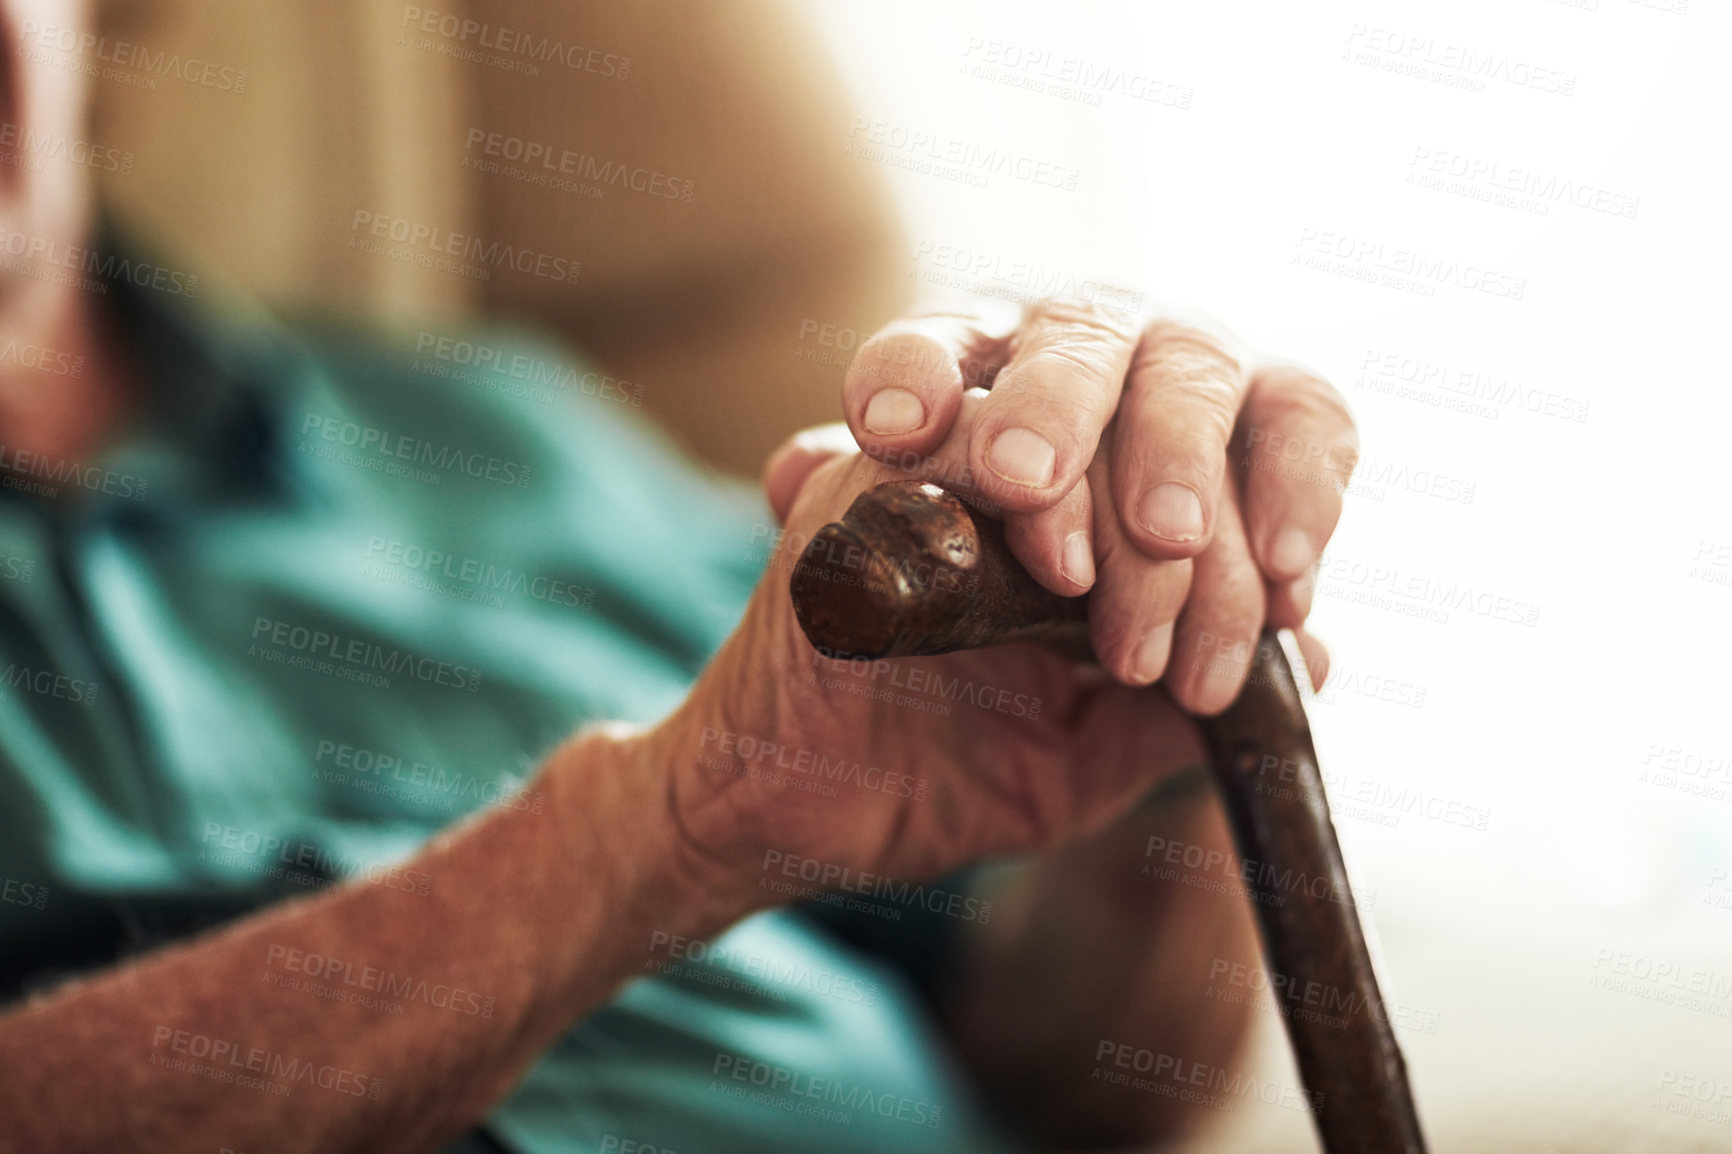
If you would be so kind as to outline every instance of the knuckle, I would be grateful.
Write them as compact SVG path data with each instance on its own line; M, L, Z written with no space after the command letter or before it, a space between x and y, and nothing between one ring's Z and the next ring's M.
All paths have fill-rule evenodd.
M1158 362L1193 368L1202 373L1225 374L1236 381L1243 372L1240 359L1231 351L1229 341L1223 337L1194 326L1170 321L1156 321L1144 328L1138 351Z
M1340 446L1335 456L1334 466L1339 485L1336 491L1338 495L1343 492L1356 469L1360 456L1358 440L1356 434L1346 443Z
M1126 344L1135 339L1137 331L1135 319L1124 311L1079 296L1061 295L1044 298L1030 309L1028 328L1035 331L1051 327L1073 331L1099 340Z
M960 383L961 371L954 354L933 336L915 330L891 328L876 333L862 344L849 367L846 388L857 389L869 386L875 389L890 384L916 388L935 380L941 384Z
M1247 407L1248 419L1237 432L1249 463L1256 465L1258 459L1303 465L1340 492L1354 471L1360 456L1360 437L1345 399L1333 386L1310 374L1299 371L1259 379L1255 403ZM1294 470L1279 468L1263 469L1283 476Z
M1317 377L1308 377L1319 411L1338 424L1346 436L1357 440L1357 425L1348 402L1344 395L1332 384Z
M1138 409L1140 419L1132 426L1134 437L1151 428L1165 435L1162 439L1193 447L1191 451L1207 455L1193 464L1213 472L1218 463L1215 459L1228 445L1238 417L1237 407L1238 395L1233 385L1217 376L1183 373L1172 375L1162 374L1158 393L1144 398ZM1169 455L1175 450L1163 447L1161 455Z
M1228 416L1237 416L1239 391L1235 366L1211 358L1192 347L1168 346L1147 352L1133 367L1136 374L1158 387L1163 397L1179 394L1206 404Z
M1339 435L1356 443L1357 427L1348 401L1336 387L1317 375L1297 366L1281 365L1259 372L1256 384L1260 404L1266 404L1275 410L1306 416L1315 426L1340 430Z
M1208 335L1188 328L1143 339L1132 365L1132 378L1158 390L1163 411L1174 400L1205 416L1224 442L1237 419L1242 395L1242 370L1238 361Z
M1063 338L1026 349L1000 376L998 389L993 390L1001 397L1016 395L1051 406L1055 412L1083 417L1099 411L1104 405L1112 385L1111 376L1115 370L1110 354L1097 345Z

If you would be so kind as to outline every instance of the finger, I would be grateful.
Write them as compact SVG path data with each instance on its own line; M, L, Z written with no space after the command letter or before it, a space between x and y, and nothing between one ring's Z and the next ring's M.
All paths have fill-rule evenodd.
M943 441L950 431L964 389L987 384L1008 354L1008 341L1017 321L1016 311L1005 302L989 302L952 311L934 311L898 319L867 340L850 365L843 386L844 416L864 452L876 458L899 454L924 454Z
M1091 496L1088 483L1080 483L1051 507L1031 513L1010 514L988 494L999 491L991 485L982 486L968 459L969 447L990 395L984 390L970 388L963 395L954 421L947 436L927 454L901 453L873 462L888 477L931 482L969 497L972 506L986 515L1004 520L1007 544L1021 563L1041 585L1062 596L1078 596L1092 588L1095 577Z
M1277 628L1297 628L1304 623L1311 609L1318 573L1314 567L1297 579L1289 582L1275 582L1265 586L1268 603L1266 613L1268 625Z
M788 438L767 459L762 475L766 497L778 524L784 524L798 494L812 472L825 462L839 455L856 451L857 447L846 426L838 422L802 430Z
M1314 636L1300 629L1295 629L1294 633L1311 679L1313 692L1320 692L1326 682L1330 669L1330 655L1324 643Z
M1138 335L1131 314L1088 302L1057 298L1035 306L1014 335L1010 358L995 380L970 441L970 461L988 495L1014 513L1049 508L1074 488L1094 457L1102 431L1117 409L1125 376Z
M1009 514L1004 519L1006 543L1020 563L1042 586L1062 596L1079 596L1089 590L1096 580L1092 527L1092 502L1086 478L1051 507L1031 513Z
M1103 455L1090 466L1088 481L1092 492L1097 578L1089 603L1089 631L1094 650L1102 665L1117 679L1131 685L1148 685L1165 673L1173 641L1175 621L1191 585L1192 564L1189 560L1155 561L1140 552L1123 533L1121 518L1106 482L1111 466Z
M1222 501L1215 530L1208 547L1194 559L1191 593L1178 620L1173 654L1166 676L1166 685L1179 705L1200 717L1216 714L1232 703L1242 687L1255 654L1265 610L1264 585L1240 519L1236 499Z
M1282 366L1260 371L1252 378L1235 438L1234 455L1245 479L1247 532L1265 577L1272 582L1291 582L1303 576L1320 557L1341 516L1344 492L1358 458L1358 435L1344 398L1331 386L1301 368Z
M971 506L995 519L1005 520L1007 511L991 494L999 492L1000 488L989 483L984 485L968 460L971 432L978 420L989 394L985 389L971 388L964 393L949 432L942 441L925 454L910 451L888 454L875 458L874 462L886 475L886 479L911 480L933 483L968 497Z
M888 476L896 479L928 481L956 491L978 496L979 491L967 459L969 431L988 393L984 389L970 388L961 395L947 432L925 451L903 450L865 452ZM987 506L995 517L1001 513L996 505L982 498L980 504Z
M1147 327L1132 362L1114 438L1114 497L1122 511L1126 535L1151 558L1193 557L1206 549L1216 521L1228 444L1243 393L1243 374L1238 360L1228 349L1225 339L1186 325L1165 321Z

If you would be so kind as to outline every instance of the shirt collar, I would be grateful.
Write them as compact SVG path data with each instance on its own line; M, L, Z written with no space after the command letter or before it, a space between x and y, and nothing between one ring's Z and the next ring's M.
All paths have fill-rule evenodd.
M93 464L105 472L100 487L84 482L95 497L137 502L146 507L262 496L282 482L280 401L265 362L271 349L286 346L268 326L227 327L199 299L200 277L162 262L111 223L103 229L92 253L105 290L105 305L132 354L141 400L132 428Z

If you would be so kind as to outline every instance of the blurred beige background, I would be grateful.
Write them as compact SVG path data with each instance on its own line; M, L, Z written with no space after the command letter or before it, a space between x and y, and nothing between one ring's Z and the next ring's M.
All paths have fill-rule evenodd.
M749 475L787 431L838 415L840 367L794 357L803 320L873 327L902 301L901 243L882 187L849 163L838 146L852 115L801 17L774 0L552 4L439 2L425 7L379 0L125 0L98 4L103 35L247 73L243 92L163 77L154 88L108 80L95 81L95 142L134 153L130 173L104 173L108 204L176 260L278 307L316 309L403 325L476 313L522 318L552 329L598 356L611 372L643 386L644 405L709 462ZM581 260L574 285L499 270L485 283L364 252L348 245L358 209ZM471 130L497 131L690 183L690 203L611 186L596 200L464 167ZM566 46L577 68L535 55L548 40ZM457 50L503 59L507 67L456 57ZM442 35L463 19L488 29Z

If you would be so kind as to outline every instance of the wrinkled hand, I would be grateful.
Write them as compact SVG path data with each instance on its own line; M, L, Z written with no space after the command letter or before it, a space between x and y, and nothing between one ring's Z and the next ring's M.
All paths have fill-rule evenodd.
M1002 509L1011 550L1045 587L1067 597L1090 591L1091 642L1106 668L1129 685L1162 680L1185 709L1205 716L1224 709L1240 691L1261 625L1298 627L1309 612L1314 568L1341 514L1342 494L1357 458L1357 435L1344 401L1331 386L1297 367L1254 364L1228 335L1166 316L1144 323L1115 309L1058 300L1033 307L920 313L893 323L863 344L844 382L844 412L861 449L898 470L974 491ZM972 415L965 439L951 435L966 401Z
M1163 777L1203 759L1195 729L1175 703L1221 709L1238 690L1263 619L1297 626L1307 606L1303 578L1335 525L1349 461L1335 465L1335 483L1227 458L1234 446L1299 443L1353 446L1352 424L1330 387L1294 369L1245 374L1220 340L1167 322L1139 332L1112 319L1053 308L1000 336L956 315L902 321L868 343L848 376L846 410L856 426L886 427L884 401L871 413L874 389L903 388L901 433L861 432L869 457L841 425L806 431L779 449L765 469L766 492L785 532L743 619L682 708L653 735L671 775L666 798L681 840L723 888L758 887L763 905L867 874L919 879L991 854L1040 848L1102 828ZM1009 646L871 666L831 662L808 645L794 617L787 584L805 544L865 489L912 474L974 491L1003 508L1012 549L1043 584L1069 596L1099 585L1091 600L1091 633L1107 669L1084 666L1036 645ZM1020 455L1043 468L1044 484L1012 484L1017 455L993 452L1009 429L1035 429L1053 451ZM1174 528L1169 490L1143 497L1172 482L1197 498L1191 521ZM1324 670L1322 649L1301 634L1314 677ZM966 387L998 365L992 391ZM1100 399L1124 395L1117 417ZM1166 671L1166 690L1144 688ZM1152 640L1160 661L1144 665Z
M1162 690L1123 685L1105 672L1036 645L1014 645L884 663L833 661L812 649L795 619L788 582L812 534L840 517L859 493L900 474L859 453L840 424L800 434L773 456L766 479L784 533L740 623L680 709L651 733L655 763L668 768L668 811L679 842L699 865L705 888L756 904L773 904L871 874L906 880L926 878L982 856L1044 847L1103 826L1165 775L1199 762L1203 754L1193 727ZM969 402L946 440L952 449L967 444Z

